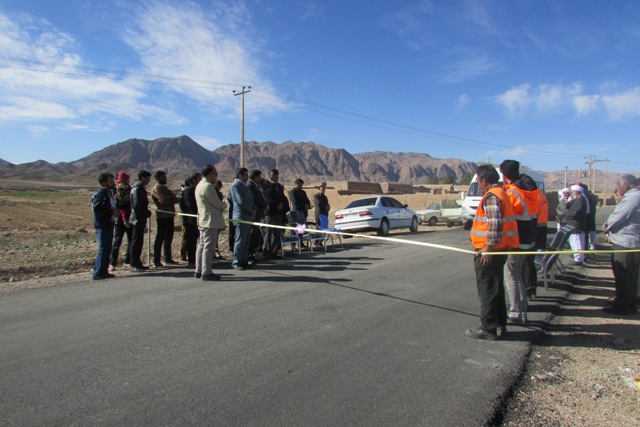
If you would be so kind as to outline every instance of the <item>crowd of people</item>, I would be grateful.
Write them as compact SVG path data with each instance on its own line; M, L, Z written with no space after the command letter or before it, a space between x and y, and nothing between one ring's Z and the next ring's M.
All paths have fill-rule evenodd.
M476 172L478 185L483 191L483 198L478 207L470 236L472 244L476 251L474 267L481 310L479 327L466 330L465 335L473 339L494 340L507 334L507 325L524 325L527 321L528 298L534 298L537 280L533 254L518 254L522 251L534 251L545 248L547 239L548 201L532 179L525 174L520 173L518 161L506 159L499 167L502 178L492 165L481 165ZM640 249L640 184L633 175L624 174L617 180L615 193L618 205L602 227L614 250L611 261L615 284L615 295L608 300L610 306L602 309L606 313L627 315L637 313L637 300L640 293L640 252L630 251ZM587 248L596 250L596 233L595 216L597 199L584 184L579 183L559 192L559 205L557 209L558 228L566 227L570 235L569 240L572 251L583 251ZM585 253L574 253L572 265L579 267L585 264ZM508 255L490 253L509 251Z
M207 281L222 278L212 270L214 258L219 258L218 235L228 226L223 213L229 207L229 249L233 258L230 266L237 270L245 270L257 262L256 254L261 252L264 260L277 257L280 249L280 227L267 227L265 232L250 223L259 222L276 226L287 225L287 211L300 211L305 221L311 208L315 206L315 221L319 223L319 215L327 215L330 209L324 187L320 187L312 204L303 187L304 181L298 178L288 196L279 181L279 170L272 169L265 180L261 171L239 168L225 199L216 169L213 165L208 165L186 180L178 197L167 187L167 174L161 170L154 174L156 182L150 196L156 207L156 235L153 247L153 262L155 267L176 263L171 252L177 203L181 209L182 237L181 252L197 278ZM493 340L506 334L506 326L527 324L528 299L536 297L537 277L533 254L519 253L546 249L547 240L548 201L533 179L520 171L520 163L514 160L505 160L500 166L500 173L491 165L481 165L477 171L477 182L484 192L471 231L471 242L476 251L474 266L481 309L481 324L479 328L466 330L466 335L472 338ZM138 173L137 182L131 187L127 173L119 172L116 180L112 174L104 173L99 176L100 189L93 195L94 224L98 241L98 252L93 272L94 280L113 277L108 266L116 267L123 239L128 238L124 261L132 272L143 272L148 269L141 261L145 230L151 213L147 188L152 174L143 170ZM640 184L633 175L624 174L617 180L615 194L618 204L602 228L615 251L611 260L616 292L605 312L619 314L637 314L637 298L640 291L640 253L626 250L640 249ZM568 229L571 250L575 252L572 264L579 267L587 261L583 252L587 248L595 250L597 199L584 184L578 183L560 191L557 211L558 227ZM507 255L490 255L495 251L511 253Z
M287 225L287 211L300 211L305 222L311 208L315 207L316 224L320 214L327 215L330 209L324 186L320 186L312 204L303 187L304 181L298 178L288 196L279 180L279 170L271 169L266 180L258 169L250 172L244 167L236 170L235 179L225 198L215 165L206 165L201 171L187 178L178 196L167 187L167 173L159 170L153 175L156 182L151 192L151 200L156 208L156 230L153 248L153 265L157 268L179 263L171 256L177 203L180 209L180 221L182 228L182 238L179 257L194 269L194 276L203 280L220 280L220 275L214 273L212 269L214 259L221 259L218 238L221 230L228 228L223 213L229 208L229 251L232 255L231 268L245 271L257 262L258 252L264 261L279 256L281 228L268 227L264 233L259 226L252 226L252 221L278 226ZM126 238L124 264L129 266L131 272L143 272L149 269L141 261L145 231L152 213L147 188L153 174L143 170L138 172L136 183L131 187L129 174L120 171L115 179L111 173L102 173L98 178L101 188L93 194L94 225L98 242L98 252L93 272L93 280L115 277L111 271L117 266L121 247Z

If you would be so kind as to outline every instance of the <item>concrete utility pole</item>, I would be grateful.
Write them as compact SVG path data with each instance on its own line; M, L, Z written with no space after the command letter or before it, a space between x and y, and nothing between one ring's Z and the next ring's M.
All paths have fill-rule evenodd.
M605 166L604 185L604 204L606 207L607 193L607 189L608 169L608 158L603 160L605 162Z
M564 188L567 188L568 176L568 166L565 166L565 171L564 184Z
M588 185L591 190L593 190L592 179L592 155L589 155L588 160L589 161L584 163L588 165Z
M246 86L248 87L243 86L241 92L237 92L236 90L233 90L234 96L241 95L241 123L240 146L240 167L245 167L245 162L244 147L245 143L244 136L244 95L250 92L251 86Z

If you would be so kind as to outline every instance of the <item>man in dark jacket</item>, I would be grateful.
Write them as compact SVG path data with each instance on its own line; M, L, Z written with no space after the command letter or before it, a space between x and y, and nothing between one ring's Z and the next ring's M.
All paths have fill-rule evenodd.
M231 188L231 192L233 203L233 219L250 222L254 221L255 217L256 209L250 189L248 188L249 174L247 168L239 168L236 172L236 180ZM241 223L235 222L235 240L233 254L232 268L242 270L250 266L248 261L250 237L252 228L251 224Z
M138 171L138 181L133 186L131 192L131 214L129 222L132 227L131 262L131 272L142 272L149 268L143 266L141 260L145 229L147 224L147 219L151 217L151 212L149 209L149 204L148 195L145 186L150 183L151 173L145 170Z
M289 199L291 203L291 211L298 211L302 212L306 222L311 203L306 193L303 189L304 181L299 178L295 180L295 186L289 193Z
M115 218L119 215L119 211L116 209L113 191L115 184L114 176L109 173L101 173L98 178L101 188L94 193L92 199L92 207L94 215L94 224L98 245L98 250L92 275L94 280L99 280L114 277L113 274L108 273L109 261L114 233L114 226Z
M263 182L262 190L266 202L265 215L265 223L275 225L283 225L285 216L289 205L288 200L284 192L284 187L278 182L279 178L279 171L273 168L269 173L269 179ZM265 246L264 257L268 259L270 257L277 256L280 244L281 229L269 227L265 238Z
M161 258L161 252L164 251L164 264L178 264L172 257L172 244L174 232L175 212L175 204L178 203L178 197L167 187L167 174L163 171L156 171L155 176L156 184L152 192L152 199L158 210L156 217L157 226L156 229L156 236L154 244L154 267L162 267Z
M325 193L325 186L321 185L319 188L318 193L314 194L315 220L316 224L320 224L319 216L324 215L328 216L330 209L329 201Z
M587 185L582 183L577 183L584 189L583 193L584 197L588 199L589 205L590 210L586 217L585 243L585 249L596 250L596 207L598 199L596 195L589 191Z
M182 216L182 225L184 229L184 238L185 242L186 258L190 267L195 267L197 244L199 233L197 221L197 217L189 216ZM201 178L201 174L197 173L186 180L184 191L179 201L179 205L182 213L190 215L197 215L198 211L195 193L195 189Z
M261 190L262 178L262 172L258 170L253 170L250 175L248 185L252 195L256 208L256 212L254 222L262 222L264 219L264 211L266 206L266 202L263 194ZM249 247L249 262L256 262L255 253L259 251L261 246L262 234L261 230L259 226L252 226L251 237Z
M584 197L582 187L578 185L572 185L570 188L572 194L572 198L566 205L566 209L562 216L562 222L563 224L575 227L572 232L569 238L571 249L576 250L584 250L585 246L585 231L587 228L587 214L590 212L588 200ZM580 266L584 264L584 254L577 252L574 256L574 261L570 264Z

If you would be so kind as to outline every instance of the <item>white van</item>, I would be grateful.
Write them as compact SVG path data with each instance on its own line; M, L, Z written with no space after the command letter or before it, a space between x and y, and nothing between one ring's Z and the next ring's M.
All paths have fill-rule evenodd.
M482 190L480 189L476 180L478 174L474 174L465 197L462 203L462 207L461 216L464 230L470 230L476 213L477 208L483 196ZM521 172L531 177L542 191L545 193L544 176L536 171L528 170L525 171L521 170ZM499 169L495 168L496 171L501 178L503 177ZM501 179L499 183L503 183Z

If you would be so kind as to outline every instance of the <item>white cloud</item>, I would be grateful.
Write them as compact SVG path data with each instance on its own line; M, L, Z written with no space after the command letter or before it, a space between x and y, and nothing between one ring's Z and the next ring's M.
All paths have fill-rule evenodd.
M442 79L443 82L448 83L460 83L489 73L493 71L497 68L497 65L487 57L482 56L478 56L474 54L447 67L445 71L446 75Z
M179 4L161 2L147 4L139 13L136 20L138 28L128 32L124 39L137 53L147 73L171 77L170 83L164 90L184 96L217 113L225 113L235 119L240 106L239 98L233 96L232 89L240 89L244 85L251 85L254 91L275 92L270 82L262 76L260 71L263 46L258 36L250 33L251 17L247 8L240 3L216 2L212 4L212 11L206 11L196 4L189 2ZM253 97L244 108L253 113L283 110L276 94L269 99Z
M605 106L608 116L612 120L619 120L637 116L640 116L640 87L635 87L625 92L609 95L602 96L602 101Z
M573 104L576 111L578 115L586 115L595 111L599 108L599 104L601 99L600 96L594 95L578 95L573 98Z
M533 102L532 96L530 94L530 87L527 83L519 86L511 88L504 93L496 97L496 101L507 109L510 116L514 116L519 112L526 110Z
M457 102L457 107L458 109L462 109L464 108L471 103L471 98L467 93L460 95Z
M624 91L608 94L585 94L582 84L574 83L570 85L563 85L541 84L534 88L527 84L514 87L495 97L496 102L504 107L510 116L522 116L533 112L539 115L546 115L568 111L572 112L578 116L584 116L599 113L605 116L612 121L617 121L640 116L640 87L635 87ZM605 90L613 85L605 85L602 90Z
M0 122L26 121L41 122L64 119L90 121L94 122L79 125L69 121L62 129L72 130L82 126L98 129L104 127L105 116L139 120L150 117L168 122L184 123L185 119L165 109L140 102L145 97L144 84L137 82L113 79L108 76L93 75L81 68L92 64L86 64L77 52L79 48L72 36L58 30L47 21L26 15L13 19L0 13L0 55L10 58L3 61L4 67L0 68Z

